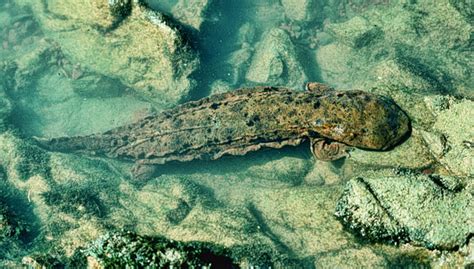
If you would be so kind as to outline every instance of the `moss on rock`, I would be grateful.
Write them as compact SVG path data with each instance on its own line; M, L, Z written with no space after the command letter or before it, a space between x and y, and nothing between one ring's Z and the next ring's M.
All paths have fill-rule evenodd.
M88 257L89 265L99 265L99 268L141 268L145 267L154 268L168 268L172 267L183 268L237 268L237 266L231 258L228 252L224 249L211 244L196 242L180 242L157 236L157 237L140 236L131 232L113 232L105 235L97 240L83 252Z

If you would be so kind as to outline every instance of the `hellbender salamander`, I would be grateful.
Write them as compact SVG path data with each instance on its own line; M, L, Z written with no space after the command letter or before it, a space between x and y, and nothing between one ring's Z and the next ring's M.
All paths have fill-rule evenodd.
M284 88L272 87L258 87L238 90L185 103L174 108L142 119L134 123L113 129L104 133L85 136L37 139L41 146L50 150L68 152L78 151L136 162L140 164L161 164L171 161L188 161L196 159L217 159L224 155L240 155L263 148L280 148L287 145L297 145L309 139L312 151L317 159L333 160L346 156L346 146L377 150L385 150L397 145L410 131L410 121L406 114L389 98L361 91L336 91L318 83L309 83L306 91L296 91Z

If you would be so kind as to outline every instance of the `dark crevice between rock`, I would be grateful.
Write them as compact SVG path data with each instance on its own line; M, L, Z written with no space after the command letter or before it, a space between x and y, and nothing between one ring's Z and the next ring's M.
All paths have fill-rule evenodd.
M213 82L221 79L226 81L227 73L232 73L232 67L221 60L225 54L226 58L235 48L235 44L237 37L238 30L246 20L235 21L236 19L246 17L241 15L246 10L240 6L239 1L230 1L214 0L208 8L208 13L218 10L223 12L219 17L219 21L204 21L200 27L200 31L193 36L194 46L200 53L200 67L191 77L195 79L197 84L191 91L187 100L196 100L208 96L211 91L211 86Z
M132 10L132 0L109 0L108 2L110 11L112 15L115 19L112 24L108 30L112 31L118 27L119 27L122 22L131 14Z

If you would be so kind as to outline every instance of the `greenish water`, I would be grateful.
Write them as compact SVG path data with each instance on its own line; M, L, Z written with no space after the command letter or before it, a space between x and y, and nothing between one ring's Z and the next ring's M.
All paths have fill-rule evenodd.
M166 15L167 19L150 18L149 9L134 4L129 17L112 17L106 1L0 0L0 268L45 266L49 268L81 268L95 265L140 268L158 260L176 266L188 259L188 265L203 262L203 257L192 256L200 251L212 255L213 268L220 268L218 262L229 262L244 268L458 268L473 266L474 258L472 235L474 231L474 124L472 62L472 4L468 1L271 0L243 1L205 0L147 1L149 8ZM131 177L132 163L87 154L50 152L38 147L32 137L50 138L100 133L190 101L240 88L261 85L280 86L302 91L308 81L321 82L341 90L358 89L392 98L411 118L411 136L399 146L384 152L353 149L348 158L332 162L315 161L306 142L299 146L253 152L242 156L227 156L218 160L171 163L160 166L159 173L146 181ZM166 253L156 259L157 250Z

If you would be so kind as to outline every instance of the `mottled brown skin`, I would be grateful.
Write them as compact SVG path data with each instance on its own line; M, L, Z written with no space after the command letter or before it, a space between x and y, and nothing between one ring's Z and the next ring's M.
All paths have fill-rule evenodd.
M386 150L400 142L410 130L409 118L391 99L360 91L335 91L316 83L308 84L308 91L295 91L283 88L269 87L259 87L248 89L242 89L227 93L212 96L184 104L156 115L147 117L132 124L113 129L104 133L78 137L65 137L39 141L42 146L51 150L67 152L78 151L137 162L143 164L161 164L171 161L188 161L196 159L217 159L224 155L240 155L263 148L280 148L287 145L297 145L310 138L312 149L318 159L329 160L340 158L346 154L345 145L374 150Z

